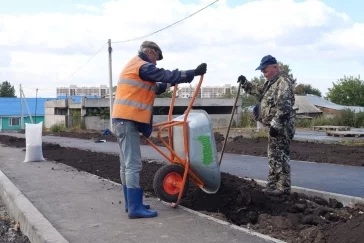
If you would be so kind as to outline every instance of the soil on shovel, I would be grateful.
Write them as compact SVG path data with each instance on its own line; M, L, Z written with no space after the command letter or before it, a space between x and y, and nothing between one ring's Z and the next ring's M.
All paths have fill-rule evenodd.
M206 194L192 183L181 203L185 207L213 215L223 215L227 221L288 242L311 243L355 243L364 242L364 206L358 205L354 208L343 207L341 203L332 199L328 201L321 198L308 198L304 195L295 193L288 196L274 197L268 197L261 192L261 187L253 180L247 180L225 173L221 173L221 186L217 194ZM119 170L119 157L114 155L62 147L58 145L43 143L43 155L48 160L66 164L81 171L85 171L110 180L120 183ZM152 186L155 173L163 165L155 163L144 161L140 181L141 186L149 196L155 196ZM7 146L25 148L25 139L0 135L0 143Z
M321 163L328 163L358 166L364 166L364 150L363 146L349 146L337 144L328 144L316 142L300 141L293 140L291 144L291 154L290 158L293 160L314 162ZM267 157L267 138L248 138L241 136L236 137L228 140L225 149L225 153L229 153ZM104 140L112 142L116 142L116 138L112 135L103 135L98 132L84 131L86 132L74 132L44 133L44 135L50 135L91 140ZM219 153L222 148L224 140L224 135L220 133L215 132L214 136ZM148 139L158 146L163 146L162 142L157 137L151 137ZM143 145L149 145L143 138L141 141ZM164 141L168 142L168 137L163 137Z

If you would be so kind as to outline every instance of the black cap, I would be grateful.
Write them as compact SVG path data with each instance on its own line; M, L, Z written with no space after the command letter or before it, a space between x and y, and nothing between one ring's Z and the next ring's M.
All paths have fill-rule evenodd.
M270 55L267 55L265 56L261 59L260 66L255 69L258 70L262 70L269 65L273 64L277 64L277 62L276 58Z
M157 52L159 56L157 60L162 60L163 58L162 52L160 48L155 42L149 41L144 41L141 45L140 49L145 48L149 48Z

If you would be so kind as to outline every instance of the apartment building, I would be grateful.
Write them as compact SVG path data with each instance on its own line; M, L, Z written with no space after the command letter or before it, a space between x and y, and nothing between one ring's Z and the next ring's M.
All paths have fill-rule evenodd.
M109 94L109 87L106 85L100 85L100 87L79 87L76 85L71 85L68 87L57 87L57 97L72 96L88 96L103 97Z
M232 96L237 93L237 87L230 84L226 84L223 86L202 86L197 97L200 98L225 98L230 95ZM197 87L187 86L183 86L185 87L179 87L178 93L178 97L181 98L188 98L192 97L192 96L195 91Z

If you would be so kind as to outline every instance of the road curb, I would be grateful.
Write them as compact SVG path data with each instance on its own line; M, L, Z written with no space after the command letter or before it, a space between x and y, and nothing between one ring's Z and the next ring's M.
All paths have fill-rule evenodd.
M356 203L357 204L363 204L364 206L364 198L345 195L344 194L340 194L323 191L316 190L312 189L294 186L291 186L291 190L292 192L301 193L307 196L312 197L319 197L329 201L330 198L335 199L343 204L343 206L354 207ZM248 180L253 180L259 185L265 187L267 183L266 181L253 179L251 178L242 178Z
M0 196L5 204L10 215L14 218L16 222L19 222L22 233L27 236L32 243L69 243L50 223L34 206L13 183L9 179L0 169Z

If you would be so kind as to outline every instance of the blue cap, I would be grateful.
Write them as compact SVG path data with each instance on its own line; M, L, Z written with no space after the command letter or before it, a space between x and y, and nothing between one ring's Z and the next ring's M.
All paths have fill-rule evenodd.
M276 58L270 55L267 55L265 56L261 59L260 66L255 69L258 70L262 70L269 65L273 64L277 64L277 62Z

